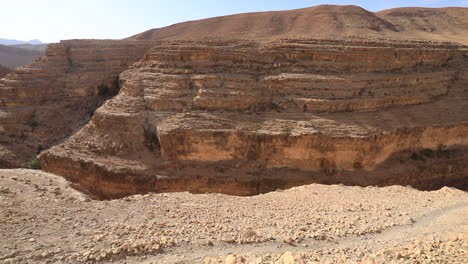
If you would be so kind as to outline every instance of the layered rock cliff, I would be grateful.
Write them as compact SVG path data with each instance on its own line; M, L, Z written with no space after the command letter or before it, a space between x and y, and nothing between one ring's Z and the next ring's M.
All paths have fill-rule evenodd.
M112 95L118 93L118 75L141 57L150 46L148 43L131 41L110 41L70 40L55 44L50 44L45 55L29 65L20 68L0 80L0 168L22 166L40 152L63 139L84 125L89 119L95 109Z
M351 40L347 41L293 39L270 42L238 41L175 41L157 45L147 52L142 59L120 75L121 92L96 111L89 123L66 141L41 154L40 159L44 170L62 175L102 198L118 197L134 193L178 191L205 192L220 192L239 195L249 195L314 182L371 185L409 184L422 189L431 189L446 185L466 188L468 173L468 91L467 48L453 44L410 41L403 42Z

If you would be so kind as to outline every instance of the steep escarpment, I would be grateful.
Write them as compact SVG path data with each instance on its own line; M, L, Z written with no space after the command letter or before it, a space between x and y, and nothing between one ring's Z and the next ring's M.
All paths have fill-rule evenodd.
M134 193L175 191L218 192L240 195L249 195L313 182L370 185L409 184L422 189L431 189L446 185L466 188L468 169L467 157L468 130L467 51L465 47L444 43L417 42L306 40L308 39L275 41L264 43L248 41L169 42L153 47L142 59L120 75L122 87L118 95L98 109L89 123L65 142L41 154L40 159L45 170L65 176L102 198L118 197Z
M31 159L41 151L64 138L81 127L88 121L94 110L111 95L118 92L118 75L142 56L150 46L146 43L141 42L72 40L49 45L45 55L29 65L20 68L0 80L0 168L24 166L25 162Z

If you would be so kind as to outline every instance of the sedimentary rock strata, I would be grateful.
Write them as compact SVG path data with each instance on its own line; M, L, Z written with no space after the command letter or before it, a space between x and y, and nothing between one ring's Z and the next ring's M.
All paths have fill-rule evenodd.
M467 51L465 47L447 43L372 41L355 40L341 41L303 39L266 42L239 41L169 42L155 46L120 76L121 91L97 110L88 124L65 142L41 154L40 159L45 170L65 176L102 198L118 197L134 193L175 191L218 192L240 195L249 195L312 182L369 185L409 184L422 189L431 189L446 185L466 188L468 169L468 130Z
M30 65L22 67L0 80L0 168L24 166L25 162L33 158L38 153L64 138L84 125L97 107L107 98L118 91L118 75L142 56L150 45L143 42L71 40L49 45L45 55Z

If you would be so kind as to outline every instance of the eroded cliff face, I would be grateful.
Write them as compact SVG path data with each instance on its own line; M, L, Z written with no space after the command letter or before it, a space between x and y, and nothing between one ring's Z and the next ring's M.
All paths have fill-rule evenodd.
M44 169L68 178L102 198L118 197L134 193L182 191L201 192L219 192L238 195L249 195L314 182L371 185L409 184L422 189L431 189L446 185L466 188L468 173L468 92L467 49L455 45L420 42L339 41L319 40L283 40L265 43L238 41L187 42L177 41L158 45L148 51L142 59L120 75L121 90L118 95L98 109L88 124L65 142L41 154L40 159Z
M55 44L50 44L45 55L30 65L22 67L0 80L0 168L17 167L24 166L27 161L33 158L41 151L62 140L81 127L88 121L94 110L113 94L118 93L118 75L143 56L150 44L144 42L120 41L70 40Z

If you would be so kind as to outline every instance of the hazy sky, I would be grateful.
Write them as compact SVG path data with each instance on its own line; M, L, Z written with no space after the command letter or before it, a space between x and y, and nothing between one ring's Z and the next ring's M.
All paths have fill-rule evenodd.
M117 39L131 36L149 29L166 26L176 23L191 20L238 13L302 8L322 4L353 4L361 6L371 11L377 11L394 7L409 6L439 7L452 6L468 7L468 0L402 0L362 1L330 0L326 1L300 0L165 0L17 0L2 1L0 12L0 38L6 38L23 40L38 39L44 42L56 42L62 39L89 38L110 38Z

